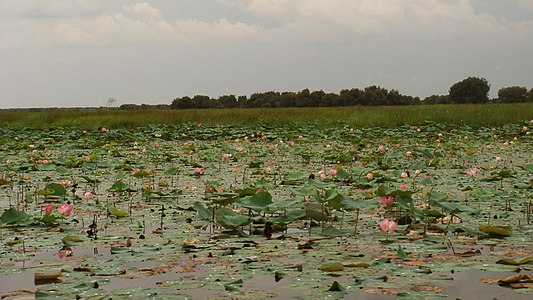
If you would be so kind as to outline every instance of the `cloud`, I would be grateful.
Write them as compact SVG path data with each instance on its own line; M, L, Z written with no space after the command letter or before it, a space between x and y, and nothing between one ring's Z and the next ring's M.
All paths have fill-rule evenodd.
M519 0L519 6L520 6L529 10L533 11L533 0Z
M13 18L0 23L5 28L9 28L4 33L0 47L12 46L17 47L50 47L66 45L99 46L173 44L216 42L225 43L247 37L254 37L261 27L248 25L241 22L232 22L223 17L214 22L207 22L195 19L186 19L168 20L164 18L160 10L146 2L142 2L123 6L115 12L97 15L80 16L75 14L57 17L73 7L69 5L62 6L58 4L51 6L46 6L43 1L36 1L42 4L40 11L49 11L48 16L57 15L53 18L35 18L25 5L19 5L15 8L11 8L10 14L18 14L26 17ZM64 0L59 2L64 4Z
M102 0L3 0L0 4L0 16L13 17L46 18L65 17L75 15L81 16L86 15L94 15L100 12L102 8Z
M495 17L485 14L476 14L469 0L418 0L402 1L380 0L235 0L236 3L258 17L268 19L273 18L284 23L286 28L298 32L309 32L316 36L320 34L326 35L336 32L360 36L381 37L399 36L410 37L428 37L433 38L437 35L442 38L469 37L475 36L481 33L494 33L511 30L510 25L498 21Z
M238 22L229 15L222 15L215 21L189 18L169 19L154 5L147 2L140 2L120 7L109 8L106 1L93 0L6 0L1 3L2 14L7 17L0 21L0 47L54 47L68 45L87 45L98 46L119 45L196 44L265 43L292 44L305 42L320 43L365 41L364 40L410 39L439 40L509 36L528 37L533 29L533 22L508 22L487 14L477 14L469 0L412 0L408 1L386 0L216 0L217 4L233 9L239 9L251 18ZM533 0L521 0L519 5L533 7Z

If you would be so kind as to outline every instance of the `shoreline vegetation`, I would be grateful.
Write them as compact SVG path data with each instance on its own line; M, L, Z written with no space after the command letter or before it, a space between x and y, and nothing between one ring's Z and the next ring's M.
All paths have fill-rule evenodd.
M63 127L85 129L92 129L100 127L117 128L134 128L147 126L151 124L163 124L167 125L188 123L195 124L201 123L206 125L221 124L238 126L263 124L280 125L303 123L312 123L318 126L382 127L389 128L405 125L417 125L427 122L436 122L459 126L465 125L478 127L489 126L498 126L530 120L533 116L533 102L525 103L491 104L475 104L384 106L317 107L301 108L231 108L209 109L182 109L178 110L160 109L124 110L109 108L78 109L74 108L58 108L35 111L24 111L0 110L0 127L43 129Z

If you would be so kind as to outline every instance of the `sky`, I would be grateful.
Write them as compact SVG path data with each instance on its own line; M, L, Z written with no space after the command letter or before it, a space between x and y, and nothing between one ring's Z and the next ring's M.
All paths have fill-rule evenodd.
M338 93L343 89L360 88L376 85L405 94L422 98L435 94L445 95L453 84L471 76L486 78L491 86L490 97L496 97L499 88L513 86L533 87L533 0L157 0L153 1L63 0L0 0L0 108L61 107L91 107L106 106L110 98L116 99L115 106L126 104L170 104L173 99L185 96L204 95L217 98L222 95L249 95L255 92L317 90Z

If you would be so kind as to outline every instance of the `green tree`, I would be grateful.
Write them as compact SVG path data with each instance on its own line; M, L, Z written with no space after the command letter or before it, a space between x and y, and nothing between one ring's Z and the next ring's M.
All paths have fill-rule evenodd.
M487 103L489 99L488 97L488 93L490 89L490 86L488 82L485 78L469 77L456 83L450 87L449 92L449 96L452 103Z
M227 108L232 108L237 107L237 97L236 99L235 95L223 95L218 98L217 101L216 107Z
M192 100L190 97L186 96L183 97L174 99L170 106L173 109L183 109L192 108Z
M527 94L528 92L526 87L513 86L511 87L507 87L501 88L498 92L498 101L501 102L507 103L518 102L525 102L527 99Z
M449 103L449 96L447 95L432 95L425 98L422 103L425 104L445 104Z

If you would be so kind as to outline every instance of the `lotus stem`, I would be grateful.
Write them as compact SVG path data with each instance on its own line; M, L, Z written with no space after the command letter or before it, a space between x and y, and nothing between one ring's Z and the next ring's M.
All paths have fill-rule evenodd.
M356 210L356 214L354 228L354 235L358 234L357 233L357 229L358 227L359 217L360 210L358 207Z

